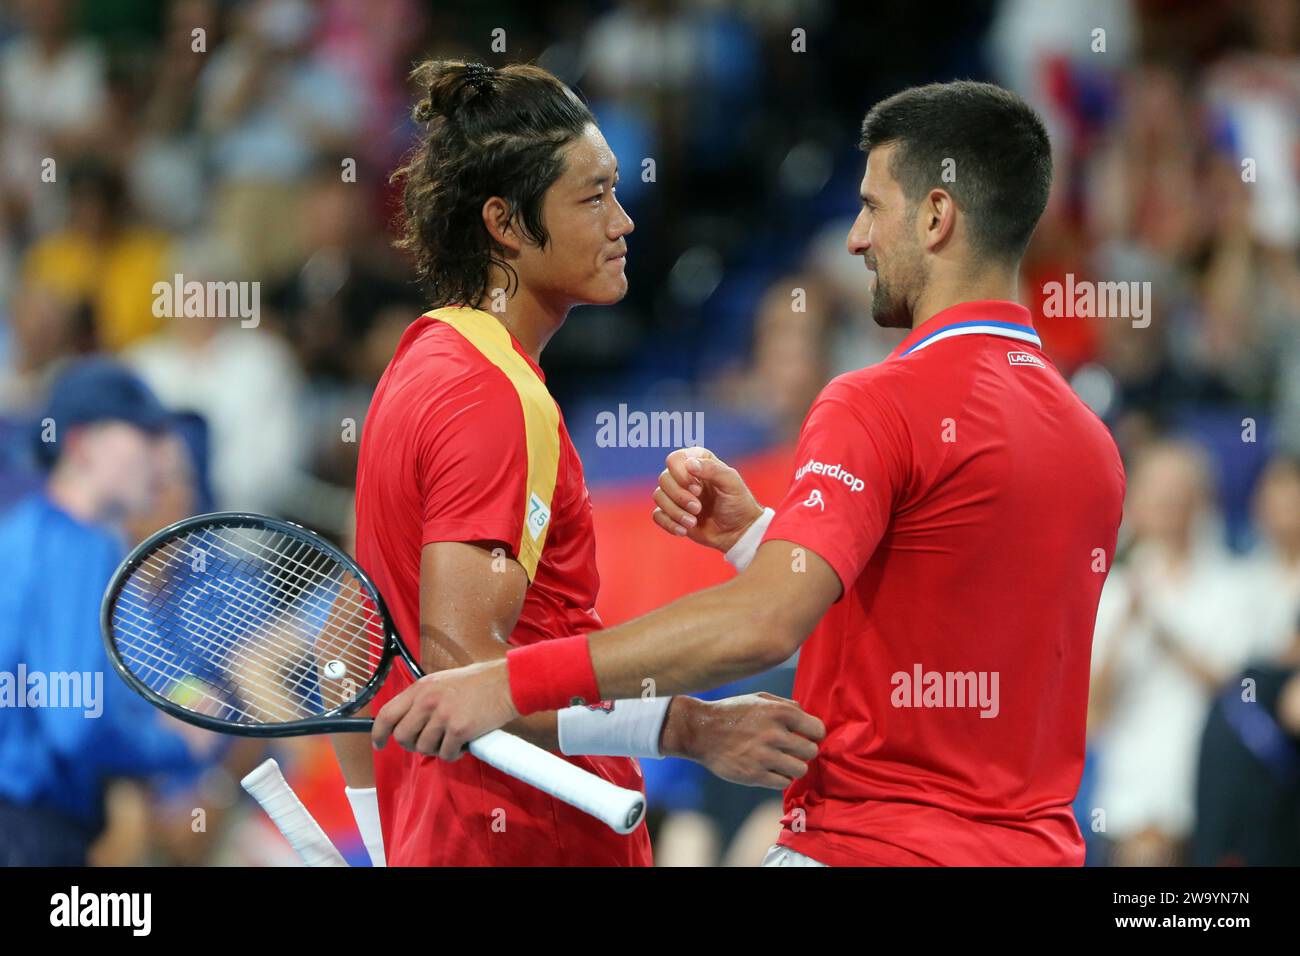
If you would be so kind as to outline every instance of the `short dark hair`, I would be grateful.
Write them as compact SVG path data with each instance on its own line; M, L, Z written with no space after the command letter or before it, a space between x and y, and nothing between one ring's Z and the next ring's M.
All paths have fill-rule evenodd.
M542 196L565 170L561 150L595 121L588 107L562 82L544 69L523 63L497 68L455 60L429 60L416 67L411 78L426 94L413 109L414 120L423 127L417 145L392 178L403 183L404 224L398 246L414 254L418 274L431 289L434 307L452 304L476 305L487 293L491 267L495 262L517 284L517 277L482 222L482 206L491 196L503 197L523 235L543 247L550 240L542 221Z
M1008 262L1020 259L1047 204L1052 178L1051 142L1039 116L1019 95L991 84L964 80L909 88L876 104L864 117L860 147L864 153L891 144L898 146L889 168L910 203L918 202L933 188L945 188L967 216L973 246L982 253ZM953 182L942 180L946 160L952 160Z

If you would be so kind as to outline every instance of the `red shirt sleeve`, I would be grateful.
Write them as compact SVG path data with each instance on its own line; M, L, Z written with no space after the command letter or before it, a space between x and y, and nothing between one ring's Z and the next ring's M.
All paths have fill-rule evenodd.
M416 450L422 508L422 544L440 541L490 541L503 543L514 558L521 539L527 500L528 451L526 429L519 395L504 375L492 368L439 391L417 427Z
M853 586L884 534L910 474L911 444L900 416L892 403L866 385L851 387L837 381L828 386L814 403L802 427L796 455L795 475L763 540L787 540L812 551L832 565L845 592Z

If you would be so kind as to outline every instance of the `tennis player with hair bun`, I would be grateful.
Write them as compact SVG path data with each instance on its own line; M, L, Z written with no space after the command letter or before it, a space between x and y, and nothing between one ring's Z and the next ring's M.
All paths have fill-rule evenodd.
M598 587L591 510L580 461L537 361L573 305L617 303L626 293L625 262L633 224L616 197L617 163L586 106L561 81L534 65L489 66L430 60L412 74L424 94L414 114L423 131L409 161L394 175L403 182L406 230L402 241L430 288L432 309L407 328L374 395L362 434L356 496L357 557L382 592L400 633L419 634L419 658L427 671L504 658L509 649L581 635L602 626L594 609ZM471 757L453 764L395 747L373 752L364 736L334 737L362 834L375 862L403 865L650 865L652 856L645 825L622 837L569 806ZM762 693L710 703L684 697L648 697L640 684L621 700L556 707L510 722L508 730L618 785L642 790L638 757L685 756L731 781L783 789L804 773L824 732L821 723L790 701ZM409 687L410 676L395 667L372 706L377 708Z
M827 736L811 768L786 790L784 829L765 865L1081 865L1085 848L1071 809L1082 771L1092 632L1100 593L1114 554L1126 479L1115 442L1044 355L1029 310L1017 303L1020 260L1047 201L1052 175L1049 137L1036 113L1017 95L987 84L961 81L908 89L874 106L862 123L862 208L846 242L876 275L872 314L879 325L909 330L886 361L836 378L823 391L804 420L790 489L774 511L760 508L736 473L701 449L673 453L656 495L658 524L723 551L743 571L732 580L602 633L519 647L500 660L432 675L387 704L375 720L374 739L456 761L465 742L503 723L570 699L632 694L647 677L671 693L714 686L762 671L801 649L794 696L826 724Z

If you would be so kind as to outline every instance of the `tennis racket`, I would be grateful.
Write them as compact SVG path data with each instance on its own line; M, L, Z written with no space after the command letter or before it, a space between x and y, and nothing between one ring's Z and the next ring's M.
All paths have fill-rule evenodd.
M415 679L424 674L396 631L376 586L352 558L310 530L289 522L254 514L229 512L185 518L151 536L127 555L108 585L100 614L106 650L117 673L144 699L181 720L216 732L259 737L371 731L371 719L351 716L377 693L395 656L401 658ZM467 749L478 759L596 817L620 834L632 833L645 814L643 794L620 787L499 729L472 740Z
M289 785L274 758L269 758L241 780L241 785L261 806L307 867L344 867L348 865L337 849Z

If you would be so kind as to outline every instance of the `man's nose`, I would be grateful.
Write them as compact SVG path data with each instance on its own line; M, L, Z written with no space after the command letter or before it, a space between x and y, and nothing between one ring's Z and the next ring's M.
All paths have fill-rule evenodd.
M860 213L850 230L846 242L846 246L849 253L856 256L864 255L870 248L869 234L870 230L868 224L864 222L864 214Z
M619 216L615 218L611 227L610 237L614 239L620 238L633 232L635 228L635 223L622 205L615 199L618 208Z

